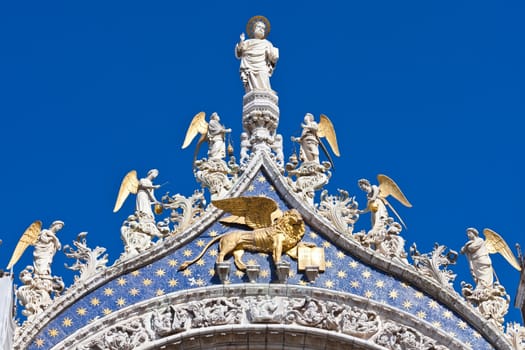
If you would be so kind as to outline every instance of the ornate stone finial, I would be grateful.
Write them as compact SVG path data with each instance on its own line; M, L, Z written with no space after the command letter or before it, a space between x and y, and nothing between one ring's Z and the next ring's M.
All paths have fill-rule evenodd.
M456 263L458 253L456 251L450 250L446 253L447 247L435 243L433 251L430 253L420 253L417 249L416 243L414 242L410 248L410 254L413 261L413 265L420 273L437 281L441 285L446 288L453 290L452 282L455 280L456 276L452 271L447 267Z
M350 197L347 191L339 189L339 195L329 195L327 190L323 190L320 196L321 201L318 206L318 211L322 216L326 218L342 233L350 236L353 233L354 225L359 218L359 213L358 204L354 196Z
M513 323L508 323L506 327L506 331L505 335L512 345L513 350L525 350L525 327L515 322L511 322Z

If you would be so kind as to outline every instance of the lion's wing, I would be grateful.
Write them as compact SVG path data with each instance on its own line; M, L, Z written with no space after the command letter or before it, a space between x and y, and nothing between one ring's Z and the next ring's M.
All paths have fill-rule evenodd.
M231 198L212 201L212 204L218 208L238 217L244 217L244 224L253 229L269 227L273 224L272 219L272 213L278 210L277 203L272 199L265 197L237 197L235 198Z

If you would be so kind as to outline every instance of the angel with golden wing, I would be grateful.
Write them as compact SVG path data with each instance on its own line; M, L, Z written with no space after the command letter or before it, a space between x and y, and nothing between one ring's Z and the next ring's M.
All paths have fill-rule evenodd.
M485 236L485 241L479 236L479 232L474 228L467 228L466 232L469 239L465 245L461 248L460 253L465 254L469 262L470 271L476 284L476 289L493 288L493 283L494 273L491 260L489 254L499 253L515 268L521 272L521 267L511 250L502 237L491 229L485 228L483 232Z
M159 173L157 169L152 169L148 172L146 177L139 180L137 176L137 172L134 170L130 171L124 178L121 184L113 212L118 212L129 195L130 194L136 194L136 213L141 217L153 220L154 216L152 209L152 205L158 205L155 211L161 211L160 202L155 197L154 190L159 188L161 185L154 185L153 180L157 177Z
M406 207L410 207L412 206L395 182L387 176L380 173L377 177L379 185L373 185L366 179L360 179L358 182L359 187L365 192L367 193L367 206L365 210L361 210L360 214L371 212L371 229L368 234L373 236L385 234L389 216L387 207L389 207L406 229L406 226L397 212L387 199L390 195Z
M194 162L198 154L201 145L204 141L208 141L208 154L207 152L208 159L224 159L226 155L225 134L231 132L231 129L225 127L221 124L219 115L215 112L210 116L210 122L205 121L205 112L200 112L194 116L187 131L182 147L183 150L188 147L199 132L201 136L198 141L194 154Z
M25 231L19 241L8 264L7 269L11 269L20 258L29 245L34 246L33 259L34 273L39 276L51 276L51 263L57 251L61 249L61 244L56 235L58 231L62 229L64 224L61 220L54 221L48 229L42 229L42 222L38 220L30 225Z
M302 129L302 133L300 137L292 137L292 141L300 143L300 159L304 162L312 162L319 163L319 148L320 146L332 165L333 162L328 152L326 147L321 140L322 137L326 138L333 152L336 156L340 156L335 130L333 124L327 116L323 114L321 114L319 123L315 122L313 114L307 113L304 118L304 122L301 125Z

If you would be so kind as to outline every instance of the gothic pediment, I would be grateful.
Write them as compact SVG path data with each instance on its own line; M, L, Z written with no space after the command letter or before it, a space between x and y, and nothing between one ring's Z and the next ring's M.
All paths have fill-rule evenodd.
M477 349L493 348L485 338L495 336L491 328L485 326L482 319L463 303L455 291L445 289L435 281L421 276L415 268L396 259L387 258L375 251L361 247L351 236L337 230L333 223L319 213L319 209L307 203L291 190L287 179L266 153L262 152L255 155L226 197L263 196L273 199L282 211L295 208L306 222L303 241L322 249L324 254L323 269L317 268L310 277L305 269L300 270L298 261L284 254L282 260L289 265L286 276L280 276L270 254L245 252L243 258L244 262L255 269L243 271L236 268L230 255L225 260L228 266L227 275L220 277L215 263L219 252L218 242L211 246L201 259L182 271L178 270L182 262L195 257L212 238L238 229L219 222L226 214L210 205L197 221L180 234L170 237L143 253L119 262L80 284L76 284L55 300L49 309L34 320L43 327L25 328L20 339L30 339L29 348L39 348L39 343L66 349L66 344L80 341L78 334L97 334L108 326L128 318L131 314L151 316L150 309L166 304L166 300L173 300L176 304L186 305L190 295L198 295L197 299L228 297L253 293L254 298L270 298L284 294L288 302L291 290L299 301L310 295L340 303L340 299L357 300L363 308L377 307L377 313L389 314L390 321L413 328L434 329L433 338L440 344L455 343L449 348L460 348L470 345ZM283 324L283 314L274 320L268 315L252 316L250 324L267 323ZM298 322L293 325L318 327ZM248 311L245 306L241 311L245 318ZM338 326L337 331L345 335L342 326ZM240 321L226 324L244 324ZM346 306L351 309L353 302ZM479 330L485 330L482 336Z

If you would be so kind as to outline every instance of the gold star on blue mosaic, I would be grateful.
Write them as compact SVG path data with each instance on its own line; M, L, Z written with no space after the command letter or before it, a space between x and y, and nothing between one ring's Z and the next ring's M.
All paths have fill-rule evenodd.
M72 319L68 317L65 317L62 322L62 325L65 327L71 327L73 324Z

